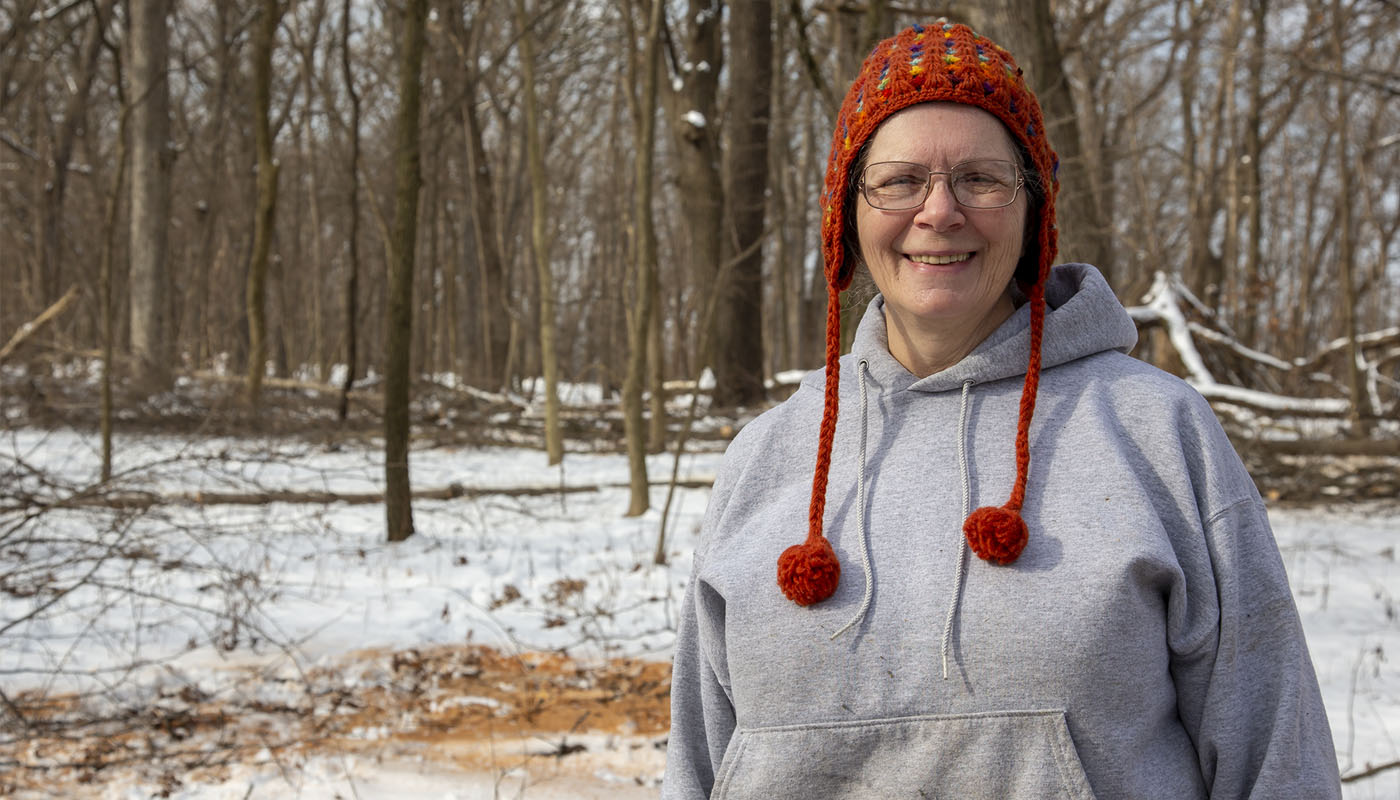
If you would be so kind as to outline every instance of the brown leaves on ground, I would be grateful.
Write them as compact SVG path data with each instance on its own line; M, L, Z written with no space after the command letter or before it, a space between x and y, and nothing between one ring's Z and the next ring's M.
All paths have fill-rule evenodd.
M334 666L310 669L297 678L273 677L264 669L240 668L234 688L213 696L191 686L150 692L138 703L130 690L124 707L73 696L42 696L33 692L14 695L0 735L0 796L52 795L56 787L73 786L72 797L125 776L175 792L183 781L219 781L232 765L270 762L285 772L318 755L350 753L380 757L415 756L471 770L527 769L536 762L595 759L602 740L614 749L661 751L669 724L670 664L630 659L586 661L555 653L508 654L485 646L459 646L359 653ZM655 770L655 757L643 769Z

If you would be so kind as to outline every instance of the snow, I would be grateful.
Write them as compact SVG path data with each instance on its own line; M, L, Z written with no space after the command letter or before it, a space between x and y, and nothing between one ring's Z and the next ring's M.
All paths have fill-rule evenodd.
M231 680L232 666L261 666L260 700L286 701L299 671L376 647L386 651L471 641L517 651L566 649L577 657L639 656L667 660L708 490L679 488L667 530L668 565L651 563L667 487L654 484L650 513L625 519L627 468L624 454L568 454L561 469L548 467L542 452L521 449L440 447L413 451L410 466L415 486L497 487L502 493L414 504L416 535L399 545L384 542L383 506L376 504L165 505L146 515L95 509L52 510L37 522L55 535L93 535L101 523L123 521L121 546L150 548L156 558L104 562L98 575L139 580L150 595L112 604L93 591L77 589L32 620L6 632L0 662L7 692L29 686L82 687L137 662L135 674L149 686L197 686L213 692ZM1400 759L1400 565L1400 507L1357 504L1310 508L1272 508L1270 514L1312 651L1344 774ZM290 767L269 756L238 764L218 782L187 781L172 798L488 798L654 798L664 756L653 742L579 733L569 739L589 742L584 769L554 774L458 769L408 749L386 751L380 759L310 755ZM138 436L116 441L118 482L123 490L158 492L297 490L356 492L379 490L383 480L382 454L372 444L329 447L288 441ZM10 487L56 497L96 480L100 445L90 434L23 429L0 434L0 474L16 460L61 477L61 487L22 477ZM1400 797L1400 769L1345 786L1348 800ZM683 457L681 479L711 479L722 456L712 451ZM102 798L149 798L159 787L115 780L102 787ZM32 609L32 601L0 593L0 628ZM229 631L218 616L231 601L247 602L248 629ZM560 486L605 488L562 495L512 495L504 489ZM671 455L647 461L653 483L670 475ZM443 697L442 703L491 707L491 697ZM542 746L534 740L499 744L504 751ZM358 672L344 673L347 684L374 679ZM176 598L183 606L174 612L160 598ZM366 728L361 738L381 737L385 731ZM568 392L575 401L592 398L587 392ZM641 786L627 774L648 776Z
M682 118L685 122L697 129L704 129L707 123L704 114L697 110L691 109L684 114Z

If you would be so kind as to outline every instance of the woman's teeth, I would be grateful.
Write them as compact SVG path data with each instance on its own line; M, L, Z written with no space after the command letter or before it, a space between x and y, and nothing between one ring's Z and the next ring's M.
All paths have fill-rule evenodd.
M913 262L934 265L943 265L961 262L971 258L972 252L966 252L964 253L949 255L912 255L906 256Z

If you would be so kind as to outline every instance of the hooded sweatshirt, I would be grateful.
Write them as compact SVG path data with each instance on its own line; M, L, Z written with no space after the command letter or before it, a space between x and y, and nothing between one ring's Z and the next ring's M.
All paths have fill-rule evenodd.
M1332 739L1299 619L1260 497L1205 400L1182 381L1126 355L1136 341L1136 328L1098 272L1086 265L1062 265L1049 277L1039 396L1030 436L1030 474L1023 514L1030 529L1029 544L1013 565L995 566L967 553L961 523L972 508L1003 503L1015 476L1013 439L1028 351L1029 310L1024 305L959 364L921 380L889 355L881 298L872 302L840 367L840 403L824 528L844 568L834 597L805 609L784 598L774 580L778 554L804 537L825 374L812 373L789 400L756 419L735 436L714 486L679 623L672 682L672 726L662 798L779 800L855 798L1032 799L1339 798L1340 786Z

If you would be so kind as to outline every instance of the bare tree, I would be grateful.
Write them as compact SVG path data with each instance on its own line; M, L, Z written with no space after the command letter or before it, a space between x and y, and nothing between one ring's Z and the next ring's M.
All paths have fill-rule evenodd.
M523 0L514 0L523 80L527 169L529 173L531 234L530 239L538 285L539 341L541 365L544 380L545 408L545 438L548 463L553 466L563 460L563 447L558 390L558 354L556 342L556 315L555 290L546 225L548 178L545 169L535 65L535 37Z
M480 48L483 9L478 11L470 28L464 24L467 3L459 1L448 4L446 27L454 45L462 81L462 94L459 110L465 137L466 184L471 205L469 221L479 283L473 310L478 322L480 341L479 364L472 372L479 376L483 387L494 390L505 387L509 381L507 370L512 324L507 297L506 274L499 236L497 201L492 168L484 145L483 123L478 106L482 76L475 63L482 54Z
M764 236L768 163L769 110L771 101L772 35L771 3L766 0L748 0L735 3L729 12L730 60L730 123L727 130L729 146L724 163L726 211L722 240L726 256L738 258L732 279L719 289L724 292L719 309L715 361L715 402L722 406L750 406L765 398L762 323L762 250L754 245Z
M98 0L92 3L92 15L82 44L81 61L76 82L70 92L62 121L58 128L51 158L50 177L45 183L45 200L40 209L42 234L39 241L40 253L39 265L43 278L43 298L47 303L56 300L66 281L64 259L60 244L60 233L70 166L78 133L86 117L90 93L98 68L102 42L106 32L114 0Z
M279 165L273 155L274 134L271 117L272 60L277 30L285 8L281 0L263 0L259 12L260 16L253 43L254 92L255 96L253 112L257 160L257 206L255 212L253 246L247 273L246 302L249 338L249 349L246 391L249 405L256 411L261 402L262 383L266 368L267 340L265 309L266 279L276 216Z
M1351 403L1349 421L1352 438L1363 438L1369 433L1363 421L1364 410L1368 407L1359 370L1356 319L1355 243L1354 198L1356 187L1355 166L1349 155L1349 140L1351 132L1350 104L1352 97L1340 74L1331 79L1334 86L1335 108L1334 122L1338 139L1338 173L1339 181L1336 218L1339 231L1338 254L1342 335L1348 344L1343 366L1345 383ZM1335 64L1345 64L1347 18L1341 0L1331 0L1330 45Z
M628 451L631 494L627 516L637 516L649 509L649 488L645 458L648 435L643 423L642 393L647 361L648 341L656 289L656 243L652 207L652 196L660 22L662 11L662 0L652 0L647 7L647 24L641 48L636 48L631 21L632 5L623 10L637 89L628 98L633 111L635 137L633 215L634 298L628 325L629 356L623 390L624 418Z
M721 164L719 85L723 62L722 28L723 4L720 0L689 0L684 18L673 27L664 27L671 80L660 88L669 120L678 201L685 224L679 226L677 247L680 261L696 286L712 286L721 264L724 197ZM697 353L698 361L709 364L711 353Z
M396 121L396 193L386 326L386 358L384 390L385 428L386 507L389 542L403 541L414 533L409 475L411 347L413 327L413 285L419 190L421 186L420 145L421 78L428 0L409 0L404 15L402 51L399 74L400 105Z
M100 305L101 339L101 375L99 420L101 444L101 460L100 475L103 483L112 479L113 391L112 378L116 333L113 287L114 277L113 265L118 212L123 184L126 172L129 106L123 103L117 137L118 144L114 169L107 198L100 255L98 296ZM121 70L119 57L115 59L118 76ZM118 94L122 95L118 79Z
M337 412L338 417L343 423L348 417L349 394L355 380L358 358L358 305L360 262L358 242L360 215L359 180L360 168L360 130L361 118L360 99L351 65L350 45L351 25L351 0L343 0L342 7L340 45L340 73L350 105L350 112L347 133L350 145L348 200L348 231L346 235L347 269L344 291L345 313L345 373L340 390Z
M129 0L128 19L132 115L130 229L130 306L131 348L137 361L141 382L149 389L159 391L170 387L173 378L170 367L174 350L169 328L169 300L168 231L171 203L171 171L175 154L169 146L169 85L167 80L170 0Z

